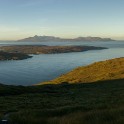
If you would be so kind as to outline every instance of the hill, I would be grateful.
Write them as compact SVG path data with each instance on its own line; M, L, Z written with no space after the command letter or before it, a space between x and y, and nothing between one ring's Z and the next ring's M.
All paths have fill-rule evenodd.
M52 41L115 41L113 39L109 38L94 37L82 37L72 38L74 39L68 38L66 39L58 37L50 36L39 36L35 35L34 37L30 37L18 40L18 41L27 42L37 42Z
M97 62L90 65L84 67L80 67L75 69L70 72L59 77L53 80L48 82L44 82L43 84L56 84L67 83L65 82L70 83L87 83L106 80L120 79L124 79L124 58L118 58L116 59L108 60L100 62ZM42 84L41 82L40 84Z

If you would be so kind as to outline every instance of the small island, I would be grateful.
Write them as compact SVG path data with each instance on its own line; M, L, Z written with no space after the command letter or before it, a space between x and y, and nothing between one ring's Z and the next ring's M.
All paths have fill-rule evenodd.
M27 54L21 53L12 53L0 51L0 60L21 60L29 58L33 57L28 55Z
M4 46L0 47L1 50L7 52L16 53L31 54L51 54L64 53L77 52L81 52L91 50L97 50L108 49L104 47L86 46L49 46L39 45L41 46L37 45L38 46L34 45L36 46L30 45L19 45L21 46L17 45L19 46Z

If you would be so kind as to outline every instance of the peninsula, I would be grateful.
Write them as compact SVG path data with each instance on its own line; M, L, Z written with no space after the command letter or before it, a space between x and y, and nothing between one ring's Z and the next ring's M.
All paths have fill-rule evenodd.
M21 60L25 59L30 58L32 57L28 55L23 53L18 53L10 52L12 53L0 51L0 60Z
M28 54L48 54L63 53L77 52L81 52L91 50L98 50L107 49L103 47L86 46L42 46L36 45L38 46L30 45L19 45L17 46L4 46L0 47L1 50L7 52L21 53Z

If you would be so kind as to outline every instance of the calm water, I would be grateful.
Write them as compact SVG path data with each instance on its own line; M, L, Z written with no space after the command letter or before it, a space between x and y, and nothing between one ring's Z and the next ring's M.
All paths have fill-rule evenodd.
M100 50L95 50L84 52L67 53L59 54L38 55L33 55L33 58L28 59L24 60L14 61L0 61L0 83L16 85L30 85L38 83L43 81L47 81L55 78L79 66L87 65L94 62L108 59L120 57L124 57L124 42L122 41L114 42L110 41L107 42L39 42L34 43L28 42L26 43L22 42L16 43L18 42L0 42L0 46L9 45L80 45L99 46L107 47L110 49Z

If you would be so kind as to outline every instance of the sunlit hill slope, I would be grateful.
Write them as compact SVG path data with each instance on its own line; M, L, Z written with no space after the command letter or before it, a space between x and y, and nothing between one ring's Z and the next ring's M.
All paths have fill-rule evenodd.
M116 59L108 60L94 63L90 65L84 67L80 67L75 69L70 72L59 77L51 81L47 82L39 83L42 84L53 84L70 83L88 83L107 80L119 79L123 79L124 77L124 58L118 58Z

